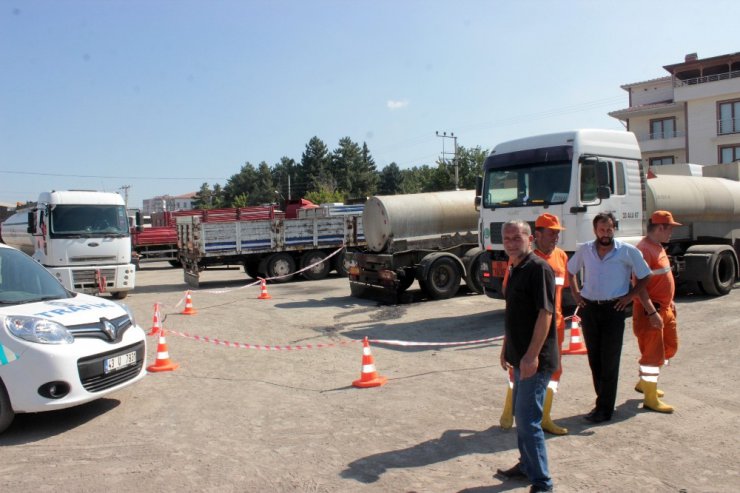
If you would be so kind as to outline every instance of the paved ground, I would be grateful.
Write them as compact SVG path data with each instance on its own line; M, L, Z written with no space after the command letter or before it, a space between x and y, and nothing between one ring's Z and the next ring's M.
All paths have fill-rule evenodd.
M452 300L388 306L351 298L346 279L267 285L272 300L258 300L259 287L244 287L249 280L238 270L205 271L201 289L192 293L197 316L181 316L184 288L181 271L152 263L138 273L137 289L127 300L144 328L151 327L153 302L163 302L164 329L248 344L291 346L331 343L333 347L297 350L258 350L226 347L167 334L170 357L182 366L174 372L152 374L137 385L89 405L51 413L18 416L9 430L0 437L0 490L5 491L117 491L458 492L528 491L524 482L503 483L492 476L497 468L513 465L517 458L515 432L498 428L507 375L498 367L499 341L478 345L405 347L375 344L371 349L379 372L390 379L384 387L359 390L350 385L360 374L362 337L423 342L455 342L492 338L502 335L502 302L464 293ZM672 365L664 371L660 384L677 413L667 416L641 410L641 397L632 390L637 374L637 350L630 323L626 332L616 419L606 426L592 426L582 420L594 397L585 356L568 356L553 413L558 423L571 429L569 436L548 438L548 449L557 492L599 491L696 492L737 491L740 480L738 457L740 346L737 316L740 311L740 289L722 298L683 297L678 301L681 347ZM148 362L155 359L156 342L150 339Z

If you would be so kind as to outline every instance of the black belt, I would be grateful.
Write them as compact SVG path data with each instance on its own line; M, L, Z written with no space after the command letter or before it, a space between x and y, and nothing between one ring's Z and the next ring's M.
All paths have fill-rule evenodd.
M591 300L584 298L583 298L588 304L603 305L610 305L616 303L621 298L615 298L607 300Z

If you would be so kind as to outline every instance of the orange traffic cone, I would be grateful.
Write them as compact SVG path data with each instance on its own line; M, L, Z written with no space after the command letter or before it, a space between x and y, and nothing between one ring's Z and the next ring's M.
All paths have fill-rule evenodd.
M161 318L160 309L160 304L155 302L154 306L154 310L153 321L151 329L148 335L151 336L155 335L160 332L162 328L161 323L160 316Z
M588 353L582 336L580 324L581 319L575 313L569 318L571 319L569 344L567 349L562 350L560 354L575 355L584 355Z
M384 385L387 381L388 378L378 375L370 349L368 338L365 336L363 343L362 369L360 379L353 381L352 385L356 387L363 388L375 387Z
M179 364L175 363L170 360L166 341L164 335L164 331L160 331L157 350L157 357L154 363L147 367L147 371L152 372L171 371L179 368Z
M197 313L197 312L193 307L191 293L189 289L186 293L185 307L182 313L180 314L189 315L193 315Z
M259 297L258 295L258 299L272 299L271 295L267 292L266 282L264 278L260 278L261 282L261 291Z

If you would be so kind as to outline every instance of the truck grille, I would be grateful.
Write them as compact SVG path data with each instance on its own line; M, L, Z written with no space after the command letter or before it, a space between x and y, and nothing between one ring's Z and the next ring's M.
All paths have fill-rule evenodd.
M81 290L87 288L97 288L96 275L96 269L84 269L82 270L73 270L73 284L75 290ZM106 279L106 287L115 287L115 269L100 269L100 275Z
M490 222L490 234L491 244L503 244L502 236L502 232L503 222ZM533 221L528 221L533 235L534 234L535 222Z
M145 341L141 342L122 348L88 357L78 360L78 371L82 385L88 392L98 392L121 384L136 377L140 372L144 364L145 356ZM104 370L104 360L111 357L127 353L136 350L136 364L106 374Z

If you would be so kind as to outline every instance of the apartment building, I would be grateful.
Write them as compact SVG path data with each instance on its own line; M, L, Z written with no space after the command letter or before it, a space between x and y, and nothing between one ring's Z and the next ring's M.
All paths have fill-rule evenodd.
M193 192L176 196L165 195L159 196L149 199L144 199L143 202L142 213L145 215L150 215L156 212L187 210L192 210L197 192Z
M662 67L671 75L646 81L626 84L620 87L629 93L629 107L608 113L624 123L627 129L635 133L640 145L644 162L651 166L679 163L714 164L740 161L740 52L701 59L694 53L686 56L683 62Z

